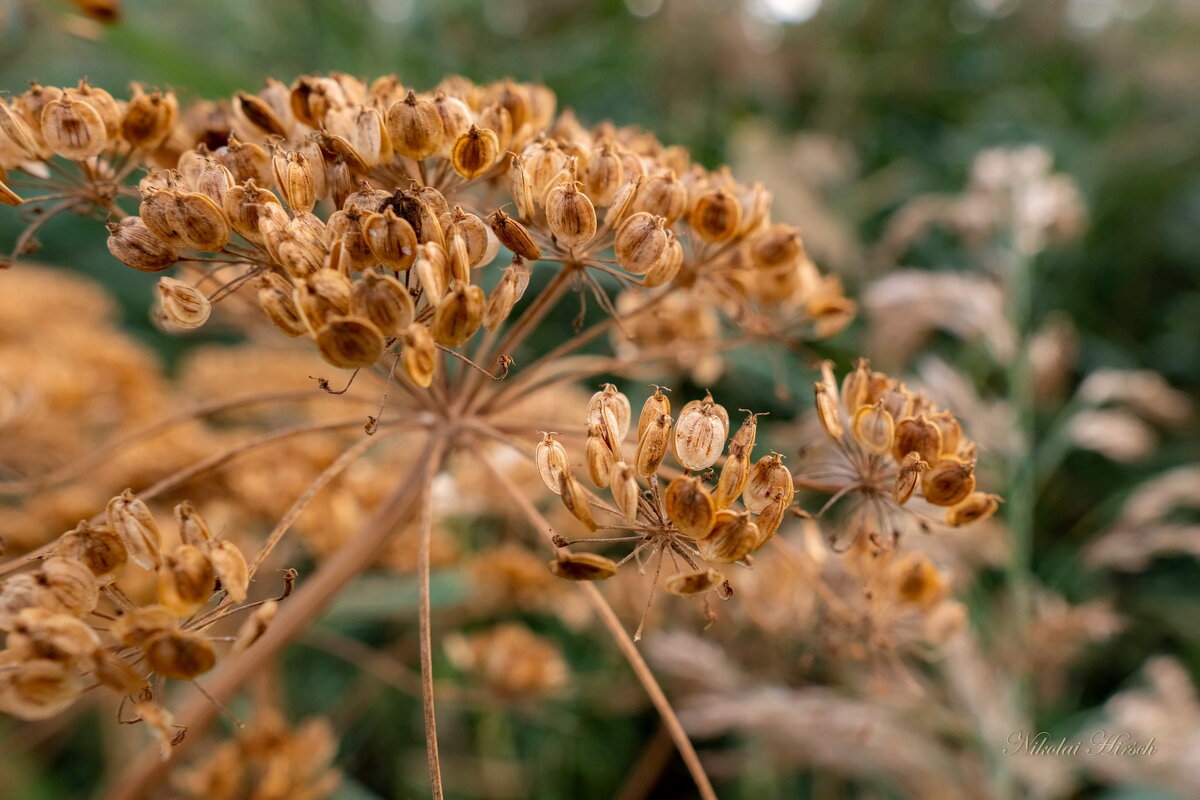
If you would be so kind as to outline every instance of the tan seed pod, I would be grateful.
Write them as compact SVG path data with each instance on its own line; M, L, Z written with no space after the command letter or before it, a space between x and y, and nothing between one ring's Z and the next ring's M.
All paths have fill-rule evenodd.
M5 102L0 101L0 133L11 143L21 156L40 161L39 149L29 124ZM40 127L41 112L37 111L32 117Z
M210 549L214 538L208 525L190 501L185 501L175 506L175 514L177 522L180 540L183 544L196 547L206 552Z
M276 600L272 599L266 601L253 612L242 624L235 635L234 641L230 651L233 656L244 651L257 641L264 634L277 613L279 605Z
M544 137L525 147L524 154L528 158L527 165L534 197L544 200L547 192L559 175L566 169L568 156L561 149L557 141Z
M687 190L674 174L669 172L661 172L654 175L646 177L638 194L636 205L637 210L646 212L666 218L668 227L680 219L687 210Z
M901 383L895 382L880 395L880 399L887 411L898 421L902 421L907 417L911 416L912 401L913 397L911 392Z
M109 585L119 577L128 559L126 548L120 536L108 527L94 525L82 520L76 528L60 537L54 548L55 555L83 564L92 574L99 585Z
M215 155L230 171L237 182L253 182L262 186L269 186L273 178L270 156L262 146L254 142L240 142L237 137L231 135L226 147L219 150Z
M394 148L402 156L416 160L422 160L434 154L441 147L444 140L444 132L441 117L434 103L426 99L418 99L414 93L410 91L404 100L398 101L389 107L386 119L386 127Z
M631 405L626 395L622 393L612 383L605 383L589 400L587 415L589 423L610 428L604 434L609 437L610 444L618 444L626 439L631 423ZM610 412L610 417L606 418L604 411Z
M597 220L595 210L590 200L580 191L574 183L566 183L550 189L546 196L545 209L547 224L558 241L569 247L579 246L589 241L595 236L597 229Z
M610 229L616 229L628 215L636 211L637 202L643 186L644 179L641 175L631 178L627 177L626 182L616 191L605 217L605 226Z
M482 324L486 301L483 291L479 286L456 282L436 307L430 325L430 332L436 342L449 347L453 347L463 344L477 331Z
M745 409L739 409L747 413L747 417L737 431L730 440L728 450L729 456L741 455L748 458L751 454L756 443L757 419L763 413L755 413Z
M783 463L781 454L772 453L759 459L751 470L743 494L743 503L749 511L756 514L760 513L778 496L785 498L785 505L790 505L794 497L794 480L792 474Z
M527 164L528 156L519 155L511 159L508 177L509 192L517 206L520 217L531 220L537 212L537 206L535 205L532 182Z
M835 439L840 439L845 432L841 421L836 394L824 381L814 383L815 393L815 406L818 419L829 436Z
M244 555L238 547L229 541L222 541L210 550L209 556L214 571L222 586L228 593L229 597L236 603L242 603L246 600L249 578L248 568Z
M670 415L670 400L663 392L664 387L654 385L655 391L644 403L639 416L637 435L640 441L645 432L646 428L663 415Z
M930 469L929 463L921 460L919 453L909 452L901 462L893 492L893 498L898 504L903 505L910 499L923 474Z
M239 126L238 131L248 134L252 132L261 136L263 134L287 137L288 131L279 113L261 97L240 91L235 94L233 105L235 115L259 131L246 131Z
M367 272L362 279L354 284L351 296L351 313L370 320L385 337L394 337L414 321L415 307L411 296L405 287L394 277L373 272Z
M613 498L625 521L631 524L635 522L637 516L640 491L634 470L624 461L617 461L613 463L609 478Z
M157 272L167 269L179 259L178 251L151 231L139 216L132 216L122 219L119 223L111 222L106 225L110 235L107 241L108 249L113 256L127 265L144 272Z
M8 651L20 658L45 658L68 663L72 663L89 657L100 645L99 637L93 629L79 619L66 613L42 607L29 607L18 613L6 641Z
M88 667L99 683L123 695L136 696L149 687L148 682L132 667L114 652L104 648L97 648L92 654Z
M180 617L190 616L207 603L213 593L216 576L211 562L200 548L186 544L180 545L164 557L162 565L159 569L157 586L159 603Z
M741 205L736 195L722 190L712 190L701 195L697 200L690 217L691 228L702 238L708 242L719 243L729 241L737 235L740 228L742 212Z
M728 433L729 421L727 412L724 407L714 402L710 393L706 393L704 400L688 402L680 412L675 426L674 443L675 453L681 465L687 470L703 470L715 463L723 450Z
M558 577L570 580L581 581L587 581L606 580L616 574L617 568L616 563L606 557L592 553L571 553L559 552L555 560L549 562L550 571Z
M70 161L84 161L103 152L108 143L104 122L98 111L89 103L72 99L65 94L62 98L47 103L41 113L41 133L46 144L53 153Z
M602 207L610 205L624 181L624 173L623 166L615 145L610 140L606 140L591 154L585 174L586 191L596 205Z
M181 281L165 276L160 278L157 286L159 299L159 309L162 319L180 328L191 329L201 327L208 319L211 312L211 303L205 295L193 287Z
M786 515L791 502L786 502L784 493L778 493L758 515L755 521L759 531L759 539L753 550L758 550L773 538Z
M851 432L855 440L869 453L882 455L891 451L895 435L895 423L891 416L883 407L882 400L874 405L863 405L852 415Z
M491 228L501 244L518 256L531 261L535 261L541 258L541 250L533 240L528 230L521 223L507 215L502 209L498 209L489 218Z
M649 477L656 473L670 447L672 419L668 414L661 414L647 426L642 436L640 436L634 464L636 474L640 477Z
M756 524L748 512L737 512L726 509L717 512L712 529L707 537L697 542L697 549L706 561L721 563L731 563L746 557L758 544L761 537Z
M106 137L111 140L115 139L119 133L123 110L122 105L117 102L109 92L101 88L91 86L85 78L78 83L77 87L64 89L63 95L75 100L79 100L85 102L97 111L104 123ZM139 91L136 84L135 92Z
M543 433L543 438L535 449L535 461L540 476L547 487L556 494L561 494L561 474L569 470L569 462L567 453L562 443L555 439L551 433Z
M750 255L755 265L761 268L769 269L792 263L802 255L803 249L798 231L793 226L777 223L758 232L750 241Z
M178 102L173 92L164 93L159 92L145 93L138 90L135 95L127 104L120 125L122 137L136 149L151 149L162 143L171 133L175 126L178 115Z
M225 196L235 184L233 176L228 168L215 159L207 157L201 157L195 174L188 180L189 187L194 191L204 195L214 202L219 209L224 209Z
M346 209L335 212L328 218L327 227L331 251L334 245L340 243L347 259L347 266L353 269L362 269L375 263L376 259L363 232L363 219L365 215L355 206L351 205Z
M453 145L450 157L451 164L455 171L465 179L470 180L489 171L497 162L500 154L500 142L495 132L486 128L481 129L472 124L468 131L458 136Z
M714 501L718 509L728 508L741 494L747 481L750 471L750 459L748 453L737 455L733 454L731 445L731 452L722 468L714 494Z
M223 210L209 197L201 193L167 189L152 192L144 197L140 210L143 221L155 234L168 243L177 247L185 247L207 252L218 252L229 242L231 226Z
M1000 499L998 495L979 492L972 492L966 499L954 506L947 509L946 516L946 524L957 527L970 524L987 519L994 515L998 509Z
M587 494L582 485L577 481L569 470L562 470L559 474L559 493L565 506L570 513L591 531L595 531L597 526L592 516Z
M0 582L0 630L10 631L17 617L24 609L36 606L43 589L37 578L31 573L20 573Z
M422 244L418 247L418 256L415 265L422 288L430 303L437 304L448 292L451 279L451 269L450 260L442 246L433 242Z
M169 678L184 680L190 680L211 670L216 662L216 655L212 644L201 634L176 630L153 634L147 639L143 646L147 666L156 674Z
M926 501L939 506L954 506L965 500L975 490L974 463L963 461L955 457L947 457L941 459L922 475L922 495Z
M111 499L107 505L106 513L108 527L120 535L128 554L134 561L147 570L156 570L160 563L161 534L148 506L140 499L136 497L130 489L126 489L123 493Z
M929 418L938 428L941 434L941 455L957 455L964 440L962 429L952 412L945 410L934 414Z
M57 716L73 704L83 691L83 682L72 666L45 658L21 661L0 674L0 710L24 720L41 720Z
M329 192L335 208L342 209L346 207L348 198L354 193L353 175L346 158L335 157L332 163L326 165L326 181L329 187Z
M901 602L914 604L927 609L936 604L945 594L945 584L935 566L926 556L916 553L909 553L895 563L890 570L894 584L896 594Z
M585 460L590 479L595 486L602 489L608 487L612 469L617 459L603 436L595 426L589 426L585 452Z
M490 295L485 310L483 324L488 330L495 330L509 317L524 288L528 283L529 271L518 255L511 266L506 269L504 274Z
M665 585L668 591L680 597L689 597L704 593L722 585L725 580L723 575L712 567L707 569L684 573L679 573L666 578Z
M47 593L53 597L53 606L43 602L42 605L78 617L83 617L95 608L98 600L99 584L96 578L88 567L82 563L63 557L52 557L43 562L40 581Z
M673 479L668 485L664 494L664 503L667 516L684 535L699 540L705 538L712 529L715 521L716 507L711 494L700 479L693 476L680 475Z
M435 342L426 326L421 323L414 322L405 329L401 336L402 341L401 362L407 375L419 387L426 388L431 384L437 363Z
M277 150L272 159L275 180L284 200L293 211L312 211L317 198L315 171L314 165L303 153L291 151L286 152Z
M294 287L283 277L274 273L267 273L260 278L257 295L260 305L272 324L289 336L294 337L303 335L308 332L306 323L294 299Z
M669 237L665 229L666 221L664 217L652 215L646 212L638 212L625 219L617 230L614 247L614 251L618 264L627 271L637 275L645 275L667 252Z
M131 608L120 615L110 626L110 634L124 647L140 647L152 636L162 632L176 630L178 621L173 613L161 605L151 605Z
M892 453L896 460L901 461L909 452L916 451L922 459L932 464L938 461L942 450L941 432L937 425L921 414L915 418L909 417L896 422L894 441L892 445ZM880 406L885 402L881 399Z
M361 224L363 236L371 252L380 263L394 270L408 270L416 260L418 243L416 235L410 223L396 214L394 209L388 206L383 213L372 212L363 216Z
M386 344L384 336L379 329L368 319L354 316L336 317L329 318L317 333L316 343L321 356L327 363L340 368L364 368L372 366L382 355Z
M343 273L327 268L321 268L297 283L294 294L297 305L314 334L333 317L346 315L349 311L352 288L351 282Z
M233 230L250 242L257 244L264 244L264 237L261 231L261 222L264 217L276 210L282 211L279 199L270 191L257 186L253 180L248 180L245 184L235 185L226 193L223 203L223 208Z
M477 215L464 212L460 206L455 206L454 210L443 219L442 225L448 245L452 236L456 236L462 240L465 251L467 266L471 268L482 266L489 249L489 228Z
M863 406L870 404L871 388L871 372L868 360L860 358L854 370L850 371L843 380L841 396L846 412L852 416Z
M668 232L668 240L666 249L657 261L653 263L643 277L642 285L648 288L654 288L673 281L679 274L683 266L684 256L682 246L672 233Z
M453 158L454 149L460 138L472 128L472 113L469 106L461 99L439 91L435 96L433 103L441 119L444 136L443 145L438 154L444 157ZM500 148L499 138L494 132L487 128L487 132L496 137L496 145L498 153Z

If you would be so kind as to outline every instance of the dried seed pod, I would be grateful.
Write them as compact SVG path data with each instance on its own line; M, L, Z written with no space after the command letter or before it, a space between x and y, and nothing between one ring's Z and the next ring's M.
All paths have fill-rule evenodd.
M711 494L700 479L693 476L682 475L673 479L668 485L664 494L664 503L667 516L683 534L698 540L706 537L714 526L716 511L716 507Z
M609 206L624 181L624 171L616 146L611 140L605 140L592 154L587 166L585 184L587 192L597 206Z
M784 493L778 493L758 515L755 521L758 528L760 537L753 550L758 550L773 538L784 518L791 503L786 499Z
M750 241L750 255L756 266L766 269L775 268L792 263L802 255L803 247L797 230L793 226L777 223L758 232Z
M0 132L15 148L21 156L40 161L39 149L29 124L20 116L5 102L0 101ZM40 125L41 114L40 110L31 116Z
M433 242L422 244L418 247L418 256L415 265L421 285L429 302L435 304L443 298L448 292L451 279L451 268L450 261L441 245Z
M101 88L91 86L86 79L82 79L75 88L68 88L63 91L63 95L72 99L82 101L93 107L99 114L104 123L105 129L105 136L110 140L114 140L120 132L121 121L123 110L122 105L117 102L109 92ZM135 85L135 94L139 88Z
M663 392L664 387L654 385L655 393L646 399L639 416L637 436L640 441L645 432L646 428L662 415L670 415L670 400Z
M382 355L386 344L384 336L381 332L369 319L353 316L337 316L329 318L316 334L316 343L321 356L327 363L340 368L363 368L372 366Z
M430 332L436 342L449 347L457 346L467 341L478 329L482 323L486 302L483 291L479 286L456 282L444 298L438 303L430 324Z
M251 614L242 624L235 635L233 644L230 651L233 656L244 651L259 639L266 631L277 612L279 605L276 600L272 599L266 601Z
M106 513L108 527L120 536L130 557L143 568L150 570L157 569L160 563L161 534L148 506L140 499L136 497L130 489L126 489L123 493L111 499L107 505Z
M571 514L590 530L595 531L597 527L591 513L587 494L582 485L577 481L569 470L561 470L559 474L559 493L565 506Z
M295 298L298 306L310 328L314 333L333 317L348 315L352 290L352 285L346 275L330 268L322 268L296 283Z
M952 412L945 410L934 414L929 418L938 428L941 434L941 442L940 455L957 455L964 439L962 429Z
M528 230L519 222L508 216L502 209L498 209L489 218L491 228L500 242L517 256L531 261L535 261L541 258L541 251L530 235Z
M222 209L206 195L196 192L185 192L174 189L149 191L144 195L140 210L141 217L149 229L165 242L176 247L185 247L208 252L218 252L228 243L231 232L230 223Z
M721 563L732 563L745 557L756 547L761 537L757 525L748 512L737 512L727 509L716 512L714 523L707 537L697 542L697 549L706 561Z
M568 157L555 140L543 137L525 148L524 155L528 157L527 167L534 197L545 201L546 194L560 174L568 167Z
M937 462L942 451L941 432L937 425L922 414L914 418L910 417L900 420L895 426L895 434L892 452L897 461L902 460L908 452L916 451L922 459L932 464ZM881 407L885 401L881 400L879 404Z
M275 273L266 273L260 278L257 296L261 307L272 324L289 336L294 337L306 334L308 329L303 317L294 299L294 287L283 277Z
M230 171L238 182L254 183L264 186L270 185L273 178L270 156L262 146L254 142L241 142L236 137L231 135L226 147L217 151L216 156Z
M208 525L190 501L185 501L175 506L175 514L178 526L180 540L183 544L196 547L206 552L211 546L214 538Z
M714 568L707 569L684 573L679 573L666 578L665 585L668 591L678 596L689 597L706 592L722 585L725 580L723 575Z
M645 275L663 256L667 251L669 239L665 226L667 221L664 217L652 215L646 212L638 212L625 219L617 230L614 247L614 252L619 265L627 271L637 275Z
M23 201L21 197L14 192L0 179L0 204L15 206L20 205Z
M975 490L974 463L964 461L955 457L947 457L941 459L922 475L922 495L926 501L939 506L954 506L965 500Z
M716 243L727 242L736 236L740 228L742 213L741 205L736 195L719 189L704 193L697 200L690 216L691 227L700 237L709 242Z
M495 330L508 318L515 304L520 298L528 284L530 271L518 255L507 269L489 297L484 316L483 325L489 330Z
M52 557L43 562L40 572L40 582L45 591L53 598L53 604L47 603L44 598L41 606L82 618L94 609L98 601L99 584L96 578L88 567L82 563L63 557Z
M561 474L569 470L569 462L567 453L562 443L554 439L552 433L543 433L543 438L535 449L535 460L540 476L547 487L556 494L561 494Z
M415 307L411 296L405 287L394 277L373 272L367 272L362 279L354 284L351 296L351 313L370 320L385 337L396 337L405 328L413 322L415 314Z
M389 206L381 213L372 212L363 216L361 223L363 236L371 252L379 262L393 270L408 270L416 260L418 243L416 235L410 223L396 214L395 210Z
M914 604L927 609L937 603L945 595L945 584L933 563L924 554L910 553L894 564L891 570L896 594L902 602Z
M680 219L687 210L687 190L674 174L669 172L661 172L654 175L646 177L638 194L636 205L637 210L644 211L666 218L668 227Z
M602 489L609 486L611 471L617 460L616 456L597 427L589 424L585 453L585 460L591 481L598 488Z
M743 502L747 509L756 514L760 513L778 496L785 498L785 505L790 505L794 497L794 480L792 474L782 462L782 456L777 453L772 453L759 459L751 470L743 494Z
M579 191L575 183L566 183L551 188L546 196L545 211L547 223L557 240L569 247L574 247L588 242L595 236L597 229L597 220L594 207L586 195Z
M238 547L229 541L221 541L208 553L216 576L233 601L240 604L246 600L249 578L248 568L244 555Z
M454 149L460 139L472 126L472 114L468 105L461 99L439 91L435 96L433 103L441 119L444 136L443 146L438 153L444 157L453 158ZM497 150L501 149L498 135L496 141ZM495 137L495 132L485 129Z
M609 480L612 495L626 522L631 524L635 522L637 516L640 491L634 470L624 461L615 461L610 472Z
M913 397L910 391L901 383L896 382L884 390L880 396L880 400L895 420L902 421L907 417L911 416L912 401Z
M815 393L815 405L818 419L829 436L835 439L840 439L844 433L839 411L836 393L824 381L814 383Z
M259 135L266 134L287 138L288 131L279 113L261 97L240 91L235 94L233 105L235 115L259 131L248 131L239 126L237 130L248 135L252 133Z
M232 186L224 197L223 207L232 228L245 239L256 244L263 244L265 240L262 231L262 219L275 211L282 211L279 199L271 192L256 185L255 180L247 180L244 184Z
M277 150L272 160L276 183L287 205L294 211L311 212L317 199L315 170L313 162L302 153L293 151L283 152Z
M110 634L124 647L141 647L152 635L177 629L177 621L174 614L160 604L130 608L120 615L110 626Z
M442 221L448 245L452 236L461 237L466 253L466 265L471 268L482 266L489 249L489 234L487 225L476 215L464 212L460 206L455 206L454 210Z
M856 441L868 452L877 455L887 454L892 448L896 427L891 415L883 408L883 404L881 400L874 405L863 405L854 413L851 425L851 432Z
M497 163L500 153L499 139L494 131L486 128L481 129L472 124L468 131L458 136L453 145L450 157L451 164L455 171L465 179L470 180L487 172Z
M947 509L946 516L946 523L951 526L961 526L987 519L994 515L997 510L1001 499L998 495L979 492L972 492L966 499L954 506Z
M714 402L710 393L706 393L705 399L687 403L681 411L675 426L674 444L676 456L682 466L689 470L703 470L715 463L722 451L728 434L729 418L724 407Z
M418 99L414 93L409 91L405 99L392 104L387 111L386 126L395 150L405 157L420 161L434 154L442 145L444 138L444 131L440 114L434 103L426 99Z
M402 344L401 361L406 373L415 385L425 389L431 384L436 368L436 345L427 327L421 323L414 322L405 329L401 336Z
M869 361L860 357L854 370L848 373L843 380L842 387L842 400L847 413L853 416L861 407L870 403L871 389L871 374Z
M742 492L746 484L750 471L750 458L748 452L735 456L731 443L730 454L722 468L714 494L714 501L718 509L728 508L732 503Z
M98 111L87 102L73 99L65 94L59 99L48 102L41 111L41 134L47 146L55 154L71 161L84 161L103 152L108 143L104 122Z
M901 462L893 492L893 498L898 504L903 505L910 499L923 474L930 469L930 465L921 459L919 453L909 452Z
M143 646L147 666L155 673L173 679L190 680L211 670L216 662L216 655L212 645L203 635L197 633L174 630L154 634L147 639Z
M634 464L636 474L641 477L649 477L655 473L669 450L672 419L668 414L661 414L652 422L646 426L644 433L640 436Z
M157 590L159 602L179 617L190 616L207 603L213 593L216 576L211 562L200 548L184 544L165 556L158 572Z
M525 219L532 219L537 210L534 197L532 180L527 166L528 156L519 155L511 159L508 177L509 192L517 206L519 215Z
M170 134L174 128L178 117L178 102L173 92L164 93L159 92L145 93L135 88L135 93L126 106L124 115L121 120L120 127L122 137L136 149L152 149L162 143Z
M76 617L43 607L36 606L23 609L16 615L6 642L8 653L18 659L49 659L65 663L74 663L89 656L99 647L100 641L96 632Z
M118 223L109 221L107 228L110 234L107 241L108 249L112 255L127 265L144 272L158 272L166 269L180 259L178 251L151 231L139 216L131 216L123 219Z
M682 246L672 233L667 231L667 248L657 261L652 264L643 277L642 285L648 288L658 287L674 280L681 270L684 259Z
M200 156L196 172L187 182L191 189L207 197L215 203L217 207L223 210L225 197L229 190L236 184L232 174L228 168L213 158Z
M604 428L603 432L614 452L617 452L620 444L627 437L631 422L631 406L627 396L617 390L616 386L606 382L589 400L587 415L589 423Z
M748 458L751 454L756 443L757 417L767 412L755 413L745 409L738 409L747 412L747 417L737 431L730 440L728 450L729 456L743 456Z
M78 562L87 567L99 585L109 585L118 578L128 559L128 554L120 536L110 528L92 525L86 521L81 521L76 528L60 537L54 548L54 553L66 559Z
M116 653L101 647L92 652L88 666L95 678L103 685L123 695L136 696L149 687L148 682Z
M34 659L18 662L0 674L0 710L24 720L41 720L56 716L66 710L81 695L83 688L82 680L70 665L47 659Z
M161 318L178 327L189 329L201 327L208 319L211 312L211 304L205 295L193 287L181 281L163 276L157 285Z
M331 260L334 246L340 243L344 254L348 260L348 266L354 269L362 269L374 263L375 257L364 234L363 227L363 213L355 206L351 205L346 209L335 212L328 218L327 227L330 245Z
M38 605L39 596L42 592L42 588L39 582L32 573L20 573L0 582L0 630L10 631L18 615L25 609Z
M644 178L639 175L626 181L616 192L605 216L605 226L610 229L617 228L627 216L636 211L637 202L643 186Z
M570 580L581 581L588 581L605 580L616 574L617 568L616 563L606 557L592 553L567 553L559 551L555 560L549 562L549 570L558 577Z

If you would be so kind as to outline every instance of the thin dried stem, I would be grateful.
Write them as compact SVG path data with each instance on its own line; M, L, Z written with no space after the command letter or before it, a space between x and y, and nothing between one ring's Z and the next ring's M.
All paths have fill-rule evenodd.
M418 610L421 670L421 691L426 743L427 758L432 796L436 800L442 800L444 794L442 785L432 673L432 654L430 608L430 558L432 531L432 474L425 484L421 506L418 548L418 576L419 598Z

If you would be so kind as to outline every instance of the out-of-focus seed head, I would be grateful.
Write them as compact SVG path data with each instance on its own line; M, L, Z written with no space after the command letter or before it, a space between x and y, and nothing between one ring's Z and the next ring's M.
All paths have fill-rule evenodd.
M444 142L444 131L441 117L435 104L431 100L417 98L410 90L405 99L392 104L387 111L386 124L387 130L395 150L405 157L417 160L422 160L436 153Z
M634 463L635 472L640 477L649 477L656 473L669 449L672 418L667 414L661 414L648 424L640 437Z
M216 654L212 645L203 635L198 633L174 630L154 634L145 641L143 648L147 666L155 673L172 679L190 680L211 670L216 662Z
M205 551L211 547L214 537L208 525L190 501L185 501L175 506L175 512L180 540L183 544L193 546Z
M939 429L941 436L941 444L940 451L942 455L957 455L964 439L962 429L954 414L947 409L933 414L930 419Z
M233 656L242 652L259 639L267 629L277 613L279 605L278 601L272 599L266 601L253 612L242 624L235 635L233 644L230 651Z
M160 563L161 534L149 508L142 500L136 497L130 489L126 489L123 493L111 499L107 506L106 513L108 527L120 536L130 557L143 568L150 570L156 570Z
M682 475L673 479L668 485L664 494L664 505L668 518L674 523L681 533L697 540L704 539L712 530L716 517L716 506L711 494L698 477Z
M638 505L640 491L633 468L623 461L617 461L613 464L609 479L613 497L625 521L632 524L637 519Z
M910 553L892 565L891 572L897 597L902 602L916 605L926 609L930 608L944 596L946 591L945 583L935 566L926 556L916 553Z
M372 366L382 355L385 348L385 339L383 333L369 319L355 316L330 317L317 333L316 343L321 356L327 363L340 368L363 368Z
M128 609L115 620L110 627L110 633L119 643L126 647L141 647L152 635L177 629L177 619L173 613L161 605L150 605Z
M761 537L756 524L748 512L737 512L726 509L717 512L712 528L707 538L697 541L697 547L702 557L707 561L721 563L732 563L745 557L757 546Z
M99 637L94 630L76 617L43 607L28 607L18 613L7 638L7 653L21 659L49 659L70 664L89 657L100 645Z
M0 630L10 631L14 622L22 610L38 605L39 596L42 592L41 585L32 573L21 573L0 581Z
M964 501L975 489L974 463L964 461L955 457L945 457L934 463L931 468L922 475L922 496L929 502L935 505L949 507Z
M946 524L957 527L970 524L987 519L994 515L998 509L1001 499L998 495L979 492L973 492L964 500L946 510Z
M595 236L597 229L597 219L595 209L586 195L573 182L559 185L550 189L546 196L545 209L546 220L557 241L569 247L579 246L589 241Z
M80 563L87 567L99 585L109 585L119 577L128 559L128 554L121 537L111 528L93 525L82 520L76 528L60 537L54 548L54 553L66 559Z
M895 434L895 423L891 416L883 407L882 400L874 405L863 405L853 414L851 432L856 441L868 452L877 455L882 455L891 451Z
M704 593L721 586L725 583L725 578L720 572L712 568L707 568L702 570L672 575L665 582L666 589L673 594L683 597L689 597Z
M497 163L501 151L499 139L495 132L486 128L481 129L472 124L468 131L457 136L452 147L450 158L451 165L457 173L469 181L487 172Z
M71 665L47 659L33 659L19 662L0 674L0 710L24 720L41 720L56 716L72 705L82 692L84 683Z
M910 452L901 460L892 497L898 504L903 505L909 500L920 481L922 475L930 469L929 463L922 460L918 452Z
M766 269L770 269L793 263L804 252L798 232L791 226L777 222L754 235L749 244L751 258L756 266Z
M500 242L517 256L534 262L542 257L540 249L524 225L506 214L502 209L498 209L489 218L492 230Z
M741 224L742 208L737 196L731 193L719 189L706 192L698 198L691 214L690 221L691 226L701 238L709 242L718 243L729 241L737 235Z
M221 541L211 549L209 556L215 573L221 584L235 603L241 603L246 600L249 578L249 572L245 557L239 548L230 541Z
M859 359L855 368L844 377L842 385L842 399L847 413L852 416L864 405L868 405L871 394L871 373L869 361L865 359Z
M561 474L569 470L569 464L568 455L562 443L555 439L551 433L543 433L543 438L535 449L535 461L540 476L547 487L556 494L561 494Z
M835 439L840 439L845 432L841 421L836 394L824 381L814 382L815 396L815 406L818 419L828 435Z
M456 282L436 307L430 326L430 331L435 341L445 346L452 347L460 345L468 340L479 328L482 324L486 301L483 291L479 286L460 282Z
M361 224L363 236L371 252L379 262L393 270L408 270L416 260L418 243L416 235L410 223L396 214L394 209L388 206L383 213L372 212L363 216Z
M891 449L896 460L900 461L910 452L916 451L922 459L932 464L938 461L942 450L941 432L937 425L922 414L914 418L910 417L900 420L895 426L894 442ZM885 401L880 400L880 406Z
M616 574L617 568L616 563L606 557L592 553L568 553L559 551L555 560L549 562L549 570L558 577L570 580L581 581L593 581L609 579Z
M360 281L355 282L352 290L350 307L352 314L370 320L385 337L395 337L414 320L415 310L413 300L407 289L393 276L368 271Z
M402 343L401 362L407 375L417 387L426 388L431 384L436 368L436 344L427 327L423 324L415 322L406 327L401 336Z
M92 653L88 665L91 672L101 684L123 695L136 696L149 686L148 682L131 666L115 653L101 646Z
M158 146L168 137L174 128L178 117L178 103L173 91L165 94L159 92L145 93L135 88L135 93L126 106L120 125L122 137L135 148L148 150Z
M84 161L101 153L107 147L108 139L103 119L97 110L90 104L64 94L60 99L47 103L41 113L41 133L46 144L54 154L72 161Z
M257 295L260 305L272 324L289 336L294 337L305 335L309 331L303 317L294 299L294 288L286 279L275 273L266 273L260 278Z
M636 275L645 275L667 252L669 237L665 227L667 221L664 217L652 215L646 212L638 212L625 219L617 230L614 247L614 251L619 265L624 269Z
M574 477L569 470L561 470L559 474L559 493L565 506L570 513L590 530L595 531L597 526L592 516L586 490Z
M107 244L109 250L112 255L127 265L144 272L157 272L167 269L179 259L179 254L176 249L151 231L140 217L131 216L123 219L118 223L110 222L107 226L109 233Z
M164 320L175 326L190 329L201 327L208 319L211 312L211 304L205 295L190 285L170 277L161 277L157 286L161 315Z
M99 582L87 566L79 562L63 557L51 557L44 562L40 571L40 581L44 588L53 599L53 606L44 602L41 605L78 617L83 617L94 609L98 600Z
M674 446L676 455L681 465L690 470L703 470L714 464L720 456L728 435L729 421L728 414L724 407L714 402L711 393L707 393L704 399L687 403L681 411L675 426Z
M165 556L158 572L158 598L160 603L179 617L189 616L199 610L212 597L216 576L210 560L199 547L183 544Z
M756 514L760 513L778 496L785 497L785 505L790 505L794 496L794 482L792 474L783 463L781 454L772 453L759 459L751 470L743 494L743 502L748 510Z

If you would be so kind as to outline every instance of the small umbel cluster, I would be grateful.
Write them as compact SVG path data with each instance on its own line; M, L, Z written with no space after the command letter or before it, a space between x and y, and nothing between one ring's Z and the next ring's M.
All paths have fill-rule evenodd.
M218 656L204 630L245 601L250 572L242 552L230 542L217 539L189 502L176 507L179 543L167 550L158 525L147 504L128 490L109 502L104 524L82 523L59 538L50 554L33 570L14 575L0 582L0 629L7 633L7 648L0 652L0 710L26 720L43 719L59 714L75 702L86 689L100 684L132 699L140 715L161 732L169 729L169 713L151 701L150 675L189 681L213 668ZM137 604L117 585L131 564L155 574L157 603ZM236 638L235 648L242 649L261 633L275 609L273 601L258 608ZM214 599L228 601L206 614L199 613Z
M817 417L829 440L828 446L814 448L802 475L797 477L797 486L833 494L822 513L846 496L855 501L843 532L831 538L852 543L865 535L877 547L891 548L910 520L925 528L931 523L957 527L987 519L997 511L1001 497L976 490L977 445L965 436L953 412L939 408L921 393L911 391L900 381L871 369L868 361L862 358L838 388L829 361L822 365L823 379L814 384ZM933 508L944 509L940 519L929 516Z
M626 443L633 425L629 399L608 383L589 402L585 454L586 479L597 489L607 489L612 502L596 494L574 475L565 445L546 432L535 453L537 467L546 486L559 495L568 511L590 531L627 532L631 535L576 540L556 539L560 549L550 568L556 575L573 580L601 580L614 576L620 566L636 558L641 566L654 559L656 583L666 557L675 571L665 585L674 595L691 596L713 591L725 599L733 593L727 579L710 564L748 563L748 556L773 538L794 498L793 477L775 452L752 463L758 415L749 412L742 426L729 438L729 413L709 395L685 404L675 420L670 415L671 402L661 386L645 401L638 417L635 442ZM618 562L597 553L568 551L573 544L632 542L635 548ZM669 453L679 468L664 465Z

